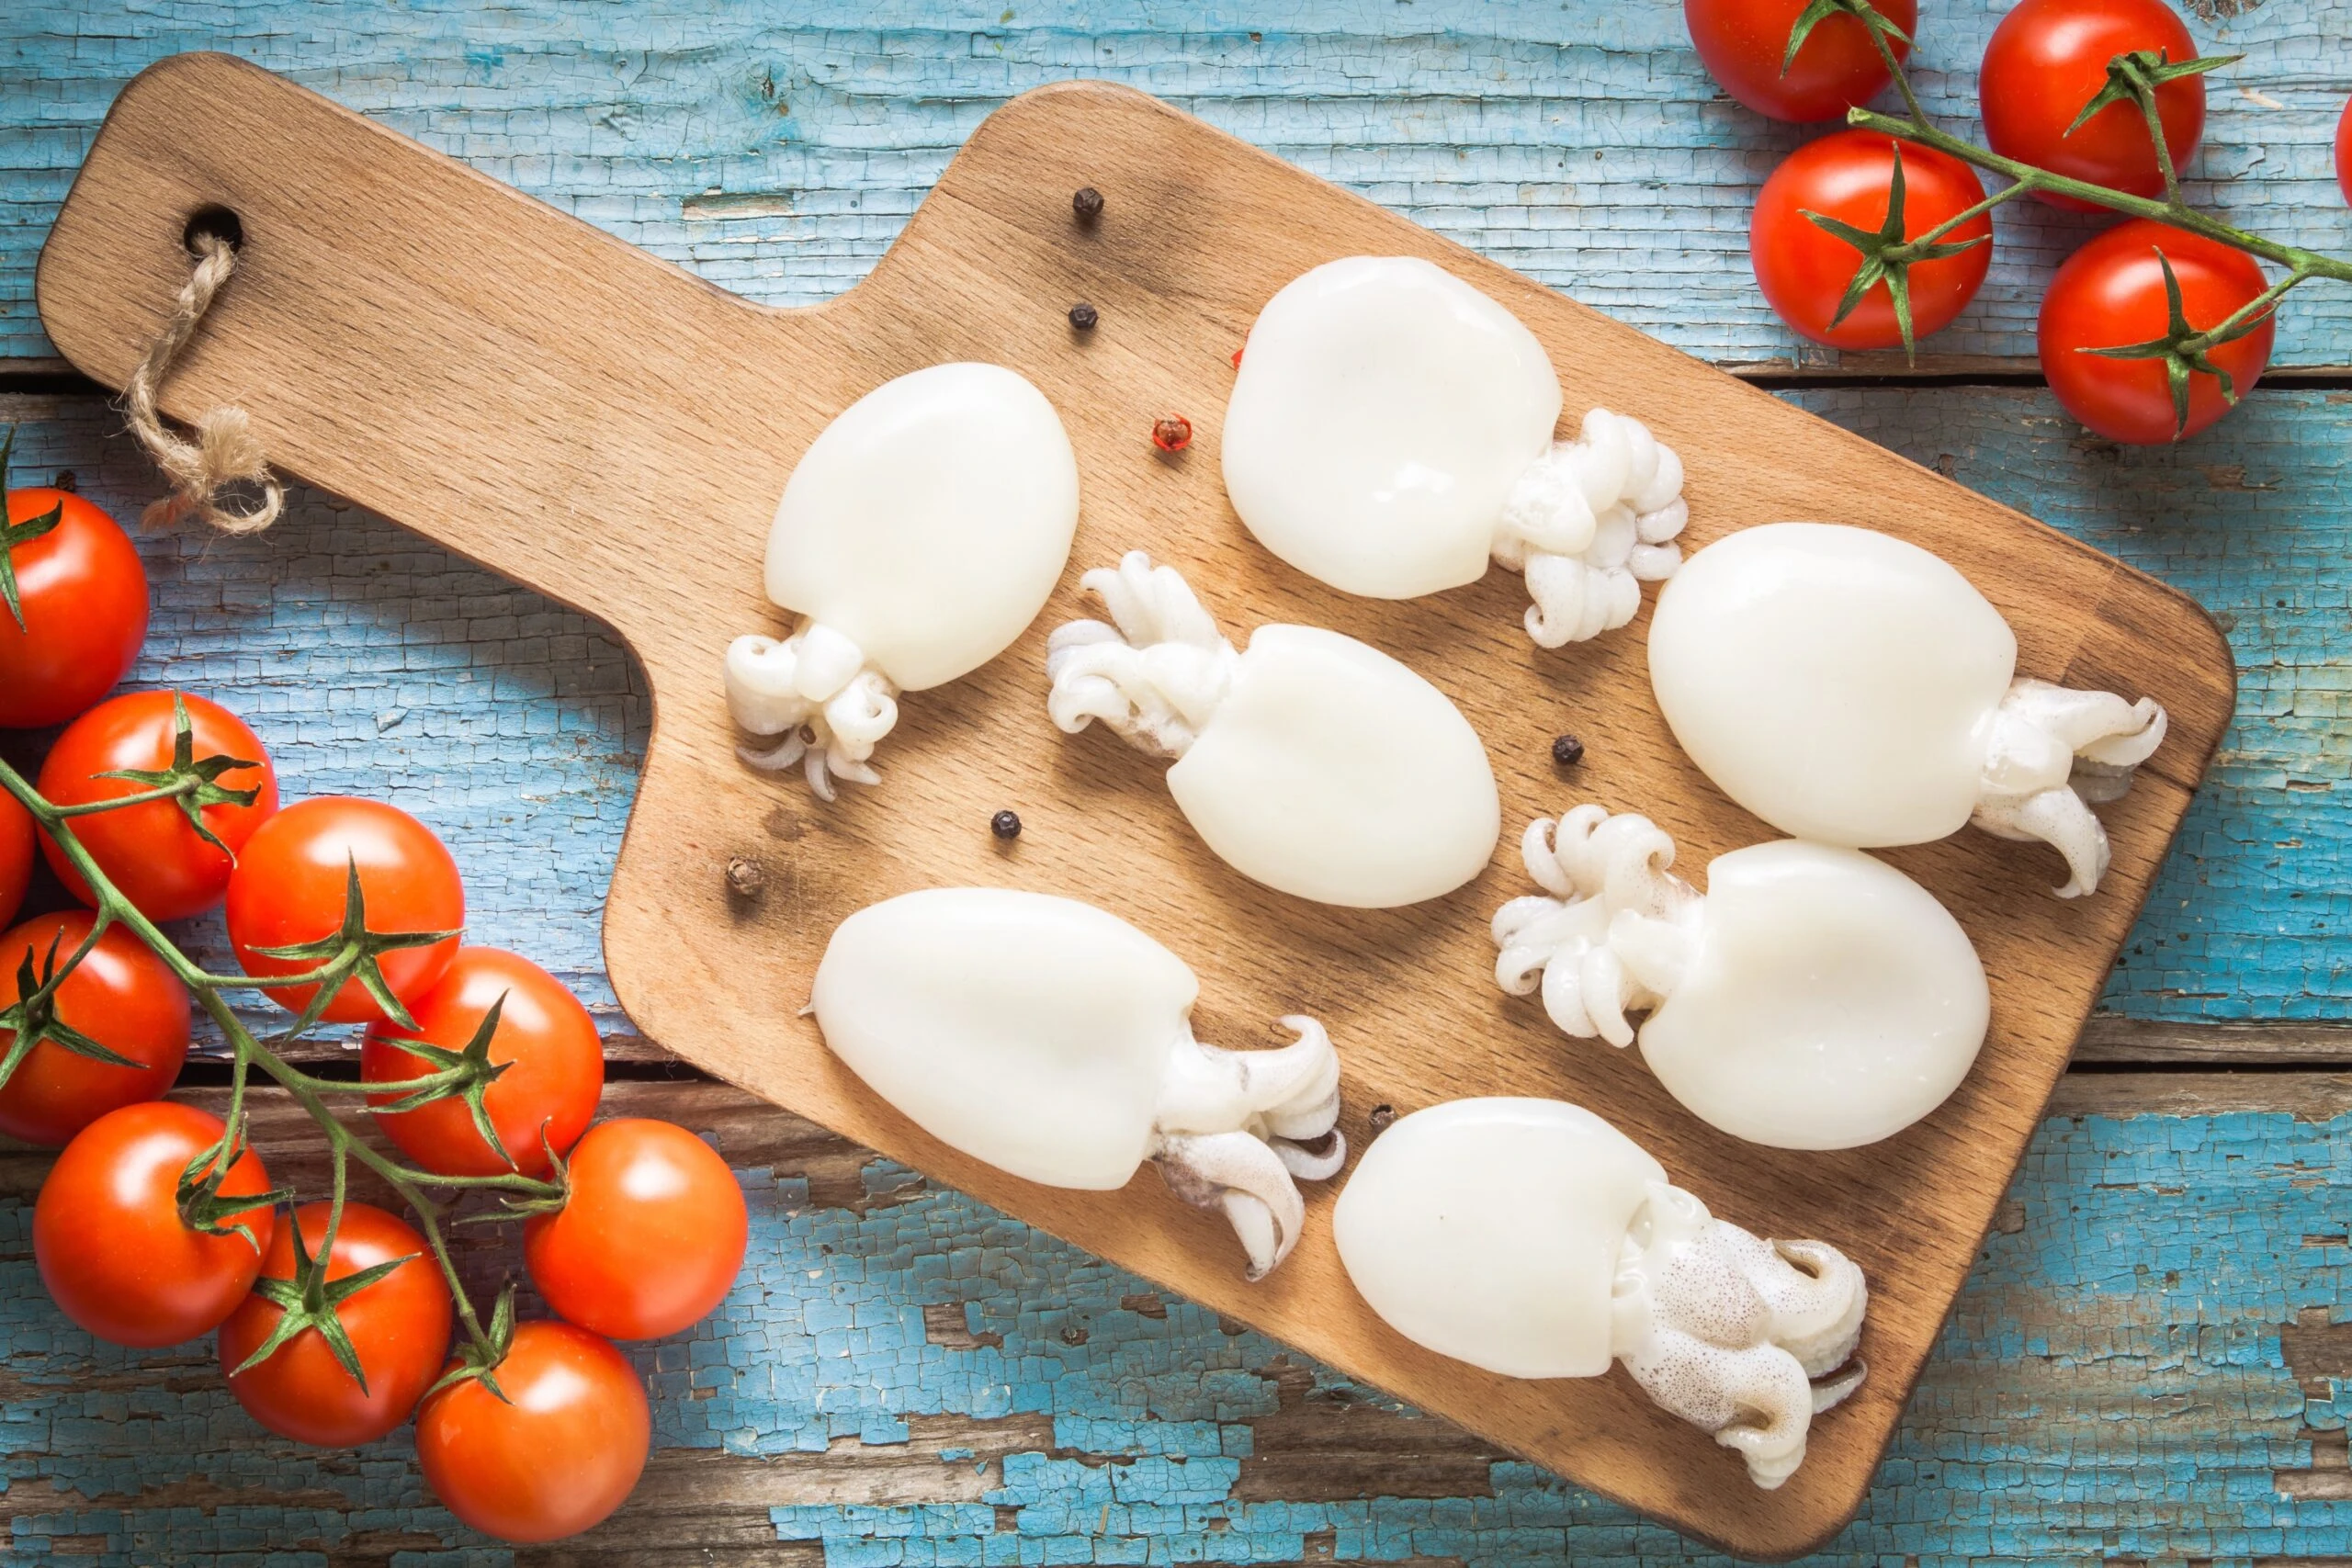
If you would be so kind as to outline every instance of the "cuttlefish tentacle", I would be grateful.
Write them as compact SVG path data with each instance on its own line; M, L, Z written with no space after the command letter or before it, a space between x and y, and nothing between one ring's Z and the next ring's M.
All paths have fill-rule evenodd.
M1676 852L1670 837L1644 817L1585 804L1557 819L1539 818L1529 826L1521 844L1523 863L1545 894L1512 899L1499 908L1492 922L1498 983L1510 995L1526 995L1541 987L1544 1008L1558 1028L1576 1037L1600 1037L1619 1047L1631 1044L1636 1034L1628 1016L1662 1006L1689 959L1704 899L1694 888L1669 872Z
M1694 1195L1657 1182L1621 1253L1612 1290L1612 1351L1653 1400L1744 1455L1755 1483L1768 1489L1781 1485L1803 1462L1811 1418L1850 1395L1868 1371L1854 1356L1869 1298L1862 1274L1843 1254L1821 1242L1770 1242L1712 1216Z
M1681 460L1638 420L1597 408L1586 413L1577 439L1555 443L1521 475L1506 502L1491 552L1496 562L1524 574L1532 604L1525 615L1526 631L1536 645L1553 649L1627 625L1640 606L1640 582L1665 581L1680 563L1680 549L1674 542L1688 522Z
M1156 1111L1150 1156L1173 1191L1189 1203L1224 1212L1249 1252L1253 1280L1287 1258L1303 1224L1304 1204L1293 1179L1321 1180L1336 1174L1346 1161L1347 1145L1335 1126L1340 1106L1339 1063L1326 1031L1312 1018L1292 1015L1281 1021L1299 1038L1273 1051L1230 1051L1201 1043L1186 1033L1173 1050Z
M822 800L834 800L836 779L871 785L880 781L867 761L898 720L897 686L867 660L852 638L805 617L788 638L745 636L732 641L725 658L725 689L731 716L741 728L756 736L780 738L772 747L739 746L738 754L746 764L767 771L782 771L799 764L812 791Z
M1081 584L1102 600L1112 622L1075 621L1057 628L1048 638L1049 714L1058 728L1073 735L1098 719L1141 750L1176 759L1185 754L1229 689L1239 657L1178 571L1154 565L1145 552L1132 551L1114 569L1095 569L1083 574Z
M1164 1134L1156 1137L1148 1152L1172 1192L1189 1205L1223 1212L1249 1256L1248 1280L1261 1279L1287 1257L1304 1228L1304 1202L1286 1167L1270 1145L1249 1134L1237 1131L1196 1135Z
M2167 728L2166 713L2151 698L2131 703L2113 693L2074 690L2022 677L2013 682L1992 719L1980 797L1971 819L1978 828L2006 840L2046 841L2063 854L2070 877L2056 892L2070 898L2094 892L2110 862L2110 847L2103 826L2089 807L2120 799L2130 789L2135 771L2161 744Z

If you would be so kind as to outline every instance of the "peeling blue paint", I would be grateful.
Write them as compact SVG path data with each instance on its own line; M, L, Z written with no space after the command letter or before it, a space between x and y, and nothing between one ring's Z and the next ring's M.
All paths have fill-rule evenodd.
M1690 351L1713 359L1837 361L1776 323L1752 286L1745 241L1753 194L1781 152L1819 131L1768 123L1726 100L1699 69L1675 5L1512 0L1319 0L1277 7L1144 0L1045 0L1001 22L1000 7L833 0L788 6L648 0L624 6L514 0L486 7L458 0L84 0L73 6L15 6L0 32L0 355L51 354L30 309L33 255L106 108L123 82L157 58L188 49L222 49L272 68L729 288L780 304L825 299L865 275L978 119L1021 90L1080 75L1132 84ZM2282 241L2343 254L2352 231L2331 172L2330 134L2352 77L2344 57L2314 58L2314 41L2352 38L2352 0L2209 5L2191 28L2207 51L2247 56L2215 78L2202 153L2188 171L2188 195ZM2003 209L1992 273L1976 304L1928 345L1931 354L2030 355L2041 281L2097 222L2024 203ZM1950 0L1920 28L1916 81L1931 111L1953 130L1972 130L1974 66L2006 0ZM2352 361L2352 292L2323 284L2297 290L2281 312L2281 363ZM794 193L789 207L695 208L707 196Z

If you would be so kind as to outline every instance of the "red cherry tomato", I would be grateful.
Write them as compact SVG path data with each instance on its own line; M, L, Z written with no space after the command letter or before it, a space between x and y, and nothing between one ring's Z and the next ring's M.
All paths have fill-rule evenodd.
M52 998L56 1021L141 1066L125 1067L76 1053L45 1035L0 1087L0 1134L39 1145L61 1145L104 1114L122 1106L160 1099L175 1083L189 1044L191 1005L188 990L167 965L130 931L111 925L78 965L69 972ZM95 917L78 910L35 917L0 937L0 1009L20 1000L19 966L29 953L38 985L53 947L58 964L66 963L89 935ZM16 1031L0 1029L0 1057L15 1044Z
M32 816L11 795L0 790L0 927L13 919L28 885L34 852L35 831Z
M1983 58L1978 86L1987 142L1997 152L2072 177L2145 196L2161 195L2164 186L2143 110L2131 99L2109 104L2069 135L2068 129L2089 102L2108 85L2108 62L2117 55L2141 51L2159 51L2176 64L2197 57L2195 45L2180 17L2159 0L2020 0L1995 29ZM2177 170L2185 170L2200 141L2205 115L2205 78L2199 73L2159 85L2154 95L2167 148ZM2041 191L2042 199L2069 209L2094 210L2093 203Z
M526 1224L525 1251L528 1273L550 1308L570 1321L615 1339L644 1339L675 1333L704 1318L725 1297L740 1269L747 1244L748 1215L741 1190L723 1160L695 1135L669 1122L634 1118L608 1121L591 1129L577 1144L569 1160L570 1197L560 1212L535 1216Z
M23 629L0 603L0 728L33 728L62 723L96 704L130 670L144 640L149 615L148 581L137 552L122 528L102 510L74 494L47 487L8 491L5 512L11 526L30 522L55 508L62 508L59 524L48 533L8 547L23 615Z
M2339 187L2348 204L2352 202L2352 101L2348 101L2339 119L2335 142L2335 158Z
M225 755L257 765L221 771L216 783L224 790L260 790L250 807L222 801L200 807L205 827L227 850L204 840L175 801L159 800L73 818L70 829L117 887L141 912L157 922L185 919L216 907L224 896L236 852L279 805L276 771L256 735L230 711L198 695L145 691L114 697L80 716L60 736L42 766L37 787L56 806L76 806L135 795L156 786L97 774L119 771L166 773L174 761L176 730L175 694L189 719L192 761ZM43 854L73 896L95 908L96 895L54 840L43 836Z
M1812 121L1842 117L1848 108L1864 104L1892 81L1864 24L1851 14L1835 13L1818 21L1784 73L1788 40L1810 0L1684 0L1686 24L1694 46L1709 73L1735 100L1758 112L1782 121ZM1917 0L1879 0L1875 8L1908 38L1916 32ZM1907 57L1909 44L1889 40L1898 62Z
M353 797L325 796L303 801L277 812L251 834L226 890L226 921L232 943L247 975L265 977L300 974L319 966L321 960L268 958L256 950L314 942L341 930L345 917L347 866L356 863L362 885L367 928L377 933L456 931L464 922L464 897L458 866L442 842L417 819L389 805ZM455 935L427 946L387 950L379 964L391 993L408 1005L439 980L458 947ZM328 1022L386 1022L386 1015L354 978L345 982L322 1015ZM310 1002L315 986L277 987L266 993L280 1005L297 1012Z
M404 1421L439 1372L447 1356L453 1313L450 1292L424 1237L399 1217L371 1205L351 1202L343 1211L327 1267L328 1283L395 1258L408 1260L342 1301L334 1308L367 1378L364 1393L315 1327L303 1327L248 1371L233 1371L266 1340L285 1313L259 1292L252 1293L220 1326L218 1352L232 1392L256 1421L278 1435L322 1447L354 1447L379 1439ZM289 1280L297 1270L291 1227L282 1224L262 1268L264 1277ZM312 1201L294 1213L307 1249L314 1258L323 1241L331 1204Z
M2176 440L2177 412L2161 360L2109 358L2083 351L2147 342L2166 333L2169 311L2158 250L2170 261L2181 290L2185 317L2193 329L2210 330L2263 292L2267 283L2255 259L2231 246L2137 219L2092 238L2061 266L2044 293L2037 342L2043 373L2060 403L2087 428L2117 441L2148 446ZM2275 324L2267 318L2245 336L2211 350L2211 362L2230 373L2240 398L2253 389L2269 361ZM2195 434L2219 420L2229 407L2213 375L2191 374L2188 421L2178 435Z
M449 1175L491 1175L513 1168L536 1177L548 1170L541 1136L560 1153L574 1145L593 1118L603 1083L601 1043L589 1012L553 976L527 960L498 948L461 946L439 983L411 1003L418 1028L411 1032L388 1023L370 1027L362 1044L361 1076L368 1083L412 1081L434 1074L436 1065L393 1043L401 1038L418 1038L454 1052L464 1051L492 1005L502 1008L488 1059L507 1067L483 1093L484 1107L512 1165L484 1143L463 1100L445 1098L407 1111L377 1115L378 1125L410 1156L428 1170ZM371 1107L395 1103L401 1095L370 1095Z
M1894 157L1893 139L1874 132L1847 130L1799 147L1769 177L1759 194L1751 224L1751 261L1767 302L1795 330L1816 342L1843 349L1870 350L1899 347L1902 341L1890 293L1883 280L1873 287L1842 322L1831 323L1862 258L1860 252L1803 216L1807 209L1875 233L1888 216ZM1905 184L1904 238L1915 239L1980 201L1984 192L1973 171L1959 161L1931 149L1905 145L1901 154ZM1958 254L1914 264L1908 270L1914 335L1923 338L1949 324L1972 299L1987 272L1991 245L1985 242ZM1947 243L1985 238L1993 232L1989 214L1980 214L1944 237Z
M417 1415L416 1450L430 1488L458 1518L478 1530L514 1543L537 1543L576 1534L606 1518L629 1495L645 1464L650 1438L650 1409L641 1379L627 1359L606 1339L559 1320L517 1325L509 1350L494 1372L504 1400L474 1379L453 1383L427 1399Z
M163 1347L191 1339L219 1325L244 1299L277 1226L268 1209L253 1211L226 1223L232 1234L211 1235L188 1226L177 1208L177 1182L189 1162L219 1141L225 1129L221 1120L187 1105L151 1100L113 1111L78 1133L53 1164L37 1200L33 1224L35 1256L44 1286L64 1314L96 1337L131 1347ZM261 1160L249 1149L240 1155L219 1187L223 1197L254 1196L269 1190Z

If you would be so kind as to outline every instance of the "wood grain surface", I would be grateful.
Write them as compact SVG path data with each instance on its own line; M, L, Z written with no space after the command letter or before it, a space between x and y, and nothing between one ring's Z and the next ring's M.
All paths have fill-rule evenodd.
M50 335L85 372L118 383L175 282L178 231L196 206L225 202L250 236L241 277L164 400L180 413L234 398L288 468L611 621L647 664L657 728L605 928L616 991L646 1032L695 1062L1614 1495L1751 1555L1786 1555L1826 1538L1851 1512L2231 706L2227 649L2201 612L2150 581L1136 96L1086 85L1033 94L984 126L866 286L812 312L758 311L236 62L212 56L159 66L128 92L60 220L39 280ZM1267 293L1316 261L1367 249L1430 254L1497 294L1546 339L1577 410L1598 400L1641 413L1690 460L1695 538L1789 514L1868 523L1920 538L1965 570L2018 627L2024 672L2161 696L2176 734L2111 823L2118 866L2100 899L2060 906L2036 855L1974 836L1893 857L1945 897L1976 938L1995 979L1996 1029L1975 1077L1935 1119L1870 1152L1798 1161L1702 1138L1633 1063L1570 1046L1490 992L1483 916L1519 884L1505 861L1465 892L1410 913L1346 914L1286 904L1203 862L1146 766L1100 736L1065 742L1039 720L1035 643L1074 604L1066 590L1023 646L968 682L910 699L879 790L831 811L733 766L714 669L727 638L775 619L756 602L758 547L783 474L826 419L882 378L947 357L999 358L1043 384L1072 424L1088 491L1078 566L1139 544L1183 563L1231 627L1289 617L1332 624L1400 653L1456 695L1496 752L1511 826L1567 803L1541 744L1570 716L1595 751L1580 793L1657 816L1697 862L1760 835L1682 765L1648 707L1635 638L1565 660L1524 649L1508 580L1413 607L1348 603L1289 578L1240 539L1216 485L1214 425L1229 350ZM795 1013L826 931L849 908L909 886L990 880L1082 893L1137 919L1202 970L1204 1034L1231 1044L1266 1038L1263 1018L1298 1009L1324 1016L1348 1061L1351 1134L1374 1101L1406 1109L1464 1092L1565 1092L1617 1119L1732 1219L1845 1245L1872 1275L1871 1384L1818 1431L1814 1459L1786 1491L1758 1499L1726 1484L1726 1460L1619 1383L1510 1385L1410 1351L1352 1300L1321 1232L1265 1287L1242 1287L1226 1237L1155 1190L1097 1200L1024 1188L933 1146L846 1082ZM1153 457L1142 432L1167 409L1209 412L1208 437L1175 464ZM778 888L753 911L729 907L716 870L735 854L766 861ZM1009 860L985 836L986 815L1011 803L1032 826ZM1112 202L1099 232L1072 230L1067 193L1090 182ZM1106 313L1096 342L1073 342L1060 311L1082 295Z

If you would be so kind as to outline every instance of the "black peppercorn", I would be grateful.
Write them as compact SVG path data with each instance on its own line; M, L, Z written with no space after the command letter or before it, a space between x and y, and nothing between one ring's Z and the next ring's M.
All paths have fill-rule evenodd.
M730 859L727 865L725 875L728 887L736 897L748 900L758 898L765 889L765 872L758 863L738 857Z
M1564 767L1575 766L1583 760L1585 750L1583 743L1576 736L1564 734L1555 738L1551 746L1551 756L1555 764Z
M1073 213L1081 223L1093 223L1101 215L1104 207L1104 199L1102 194L1092 186L1085 186L1074 193L1072 199Z
M1015 812L1006 809L996 812L990 821L990 831L999 840L1010 841L1019 837L1023 829L1022 820Z
M1374 1134L1384 1131L1396 1120L1396 1114L1393 1107L1385 1102L1374 1106L1369 1114L1368 1124Z
M1099 313L1091 303L1081 301L1072 305L1068 313L1070 325L1075 329L1083 332L1091 330L1098 324Z

